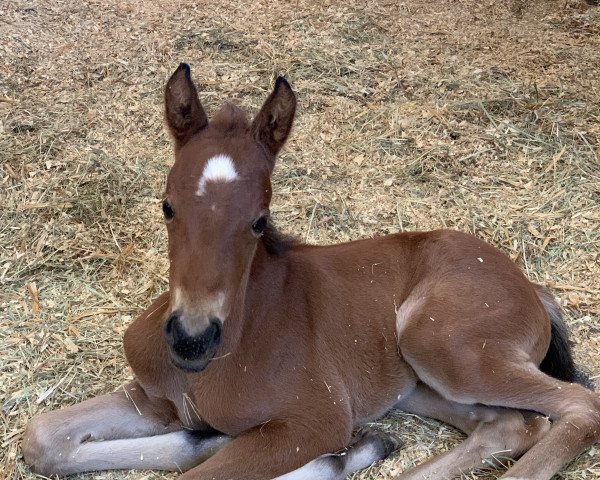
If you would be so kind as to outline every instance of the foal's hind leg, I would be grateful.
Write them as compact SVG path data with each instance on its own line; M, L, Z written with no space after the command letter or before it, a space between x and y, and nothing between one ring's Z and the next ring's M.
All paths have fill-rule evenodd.
M539 411L549 416L554 421L551 430L535 445L501 478L546 480L551 478L561 467L572 460L600 439L600 396L578 385L562 382L546 375L538 370L533 364L508 366L504 374L509 374L511 379L509 386L493 391L494 385L482 385L482 391L478 392L483 401L501 403L511 407Z
M538 412L549 417L554 422L549 431L541 437L503 477L524 480L548 480L561 468L600 439L600 397L579 385L562 382L543 373L532 363L517 363L518 359L526 357L526 353L489 347L484 360L480 349L472 350L466 347L460 352L448 357L450 360L444 363L434 362L435 354L422 345L418 349L404 348L403 353L420 378L426 380L444 397L458 402L482 404ZM511 364L506 358L515 359Z
M426 386L420 383L413 392L399 402L395 407L404 411L441 420L458 428L469 435L467 439L451 450L435 457L401 475L398 479L407 480L424 480L451 479L462 473L472 470L497 466L500 458L518 458L542 437L550 429L550 423L547 418L535 413L476 405L461 404L447 400Z
M138 384L133 383L114 393L103 395L57 411L49 412L33 419L24 432L22 446L25 462L36 472L46 476L61 475L97 470L118 469L138 469L186 470L196 465L217 451L228 438L224 436L201 437L183 430L170 403L166 400L149 398Z

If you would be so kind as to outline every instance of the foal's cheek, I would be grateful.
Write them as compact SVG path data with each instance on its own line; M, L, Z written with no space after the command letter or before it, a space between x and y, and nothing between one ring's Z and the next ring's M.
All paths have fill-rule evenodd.
M238 235L232 251L238 252L234 267L236 276L241 277L246 270L248 270L255 256L258 244L262 240L252 235L250 227L244 230L244 235Z

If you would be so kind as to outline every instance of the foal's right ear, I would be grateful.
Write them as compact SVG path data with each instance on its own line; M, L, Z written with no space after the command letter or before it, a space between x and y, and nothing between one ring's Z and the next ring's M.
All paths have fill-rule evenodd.
M180 148L196 133L206 126L208 123L207 117L198 97L197 91L195 86L191 79L190 66L182 62L177 69L168 80L165 91L165 112L167 124L171 134L175 140L176 148Z

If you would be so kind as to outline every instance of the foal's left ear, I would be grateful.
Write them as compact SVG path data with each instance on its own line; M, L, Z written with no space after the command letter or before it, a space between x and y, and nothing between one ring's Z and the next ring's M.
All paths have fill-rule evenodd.
M253 121L251 127L253 134L257 140L264 145L271 154L275 157L287 139L293 123L296 107L296 97L287 81L282 77L278 77L273 91L266 100L261 109Z
M172 75L168 81L165 90L165 114L168 127L174 139L177 148L182 147L192 136L203 128L209 123L205 112L199 100L196 88L191 78L190 68L186 63L181 63L178 68Z

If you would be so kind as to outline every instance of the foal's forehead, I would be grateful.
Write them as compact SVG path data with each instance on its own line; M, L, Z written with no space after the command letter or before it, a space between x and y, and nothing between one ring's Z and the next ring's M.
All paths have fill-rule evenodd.
M240 179L240 177L232 158L226 154L219 154L209 158L205 164L197 183L197 187L195 195L199 197L205 195L207 183L229 183L234 182Z
M220 193L228 197L232 194L244 196L248 194L255 195L254 190L261 190L268 178L268 170L266 160L262 151L249 135L224 137L207 135L190 140L177 154L176 160L169 174L167 186L167 193L179 192L187 197L192 196L198 199L212 197L214 193Z
M169 175L168 188L187 192L198 197L205 197L212 186L222 186L221 191L240 190L234 187L263 182L264 173L268 171L266 158L264 152L255 140L250 131L250 126L243 111L231 104L225 104L204 129L189 140L176 154L176 161Z

